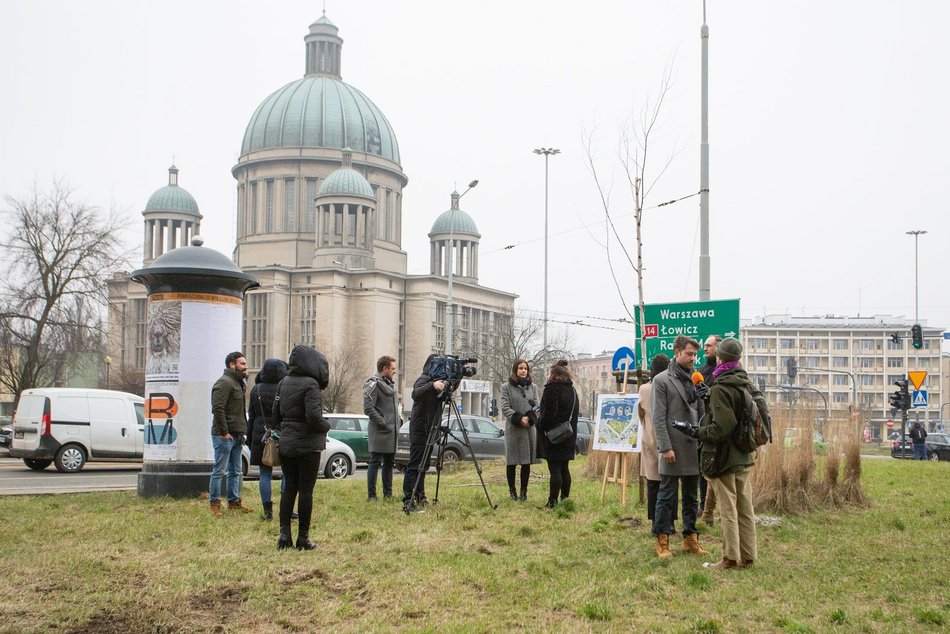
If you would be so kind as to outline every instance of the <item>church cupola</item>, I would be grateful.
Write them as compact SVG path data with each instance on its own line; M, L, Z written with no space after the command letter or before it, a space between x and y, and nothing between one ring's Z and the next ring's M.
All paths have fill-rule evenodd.
M306 76L319 75L328 75L337 79L341 79L341 52L343 40L338 35L338 29L326 16L325 11L322 17L310 25L310 33L305 36L306 58Z

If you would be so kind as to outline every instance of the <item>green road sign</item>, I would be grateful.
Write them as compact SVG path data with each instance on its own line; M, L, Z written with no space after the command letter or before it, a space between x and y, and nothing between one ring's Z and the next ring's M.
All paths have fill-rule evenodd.
M686 335L699 341L698 365L706 362L702 345L706 337L713 335L719 335L723 337L739 337L739 299L726 300L702 301L644 305L647 357L643 361L647 368L655 355L663 353L672 359L674 339L681 334ZM639 341L642 333L641 329L639 308L635 306L637 346L635 350L640 351Z

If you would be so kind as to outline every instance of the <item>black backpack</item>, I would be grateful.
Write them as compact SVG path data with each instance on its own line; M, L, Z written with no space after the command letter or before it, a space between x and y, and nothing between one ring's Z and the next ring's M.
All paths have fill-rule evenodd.
M737 423L732 436L733 445L740 451L744 453L751 453L772 440L771 422L767 414L763 413L754 401L751 391L747 388L742 388L744 402L743 407L737 418Z

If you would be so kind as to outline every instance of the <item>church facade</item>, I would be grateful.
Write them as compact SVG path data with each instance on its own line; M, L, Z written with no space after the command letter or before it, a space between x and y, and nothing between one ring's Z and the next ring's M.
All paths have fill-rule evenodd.
M311 25L305 39L305 75L268 95L251 117L244 134L240 157L232 169L237 189L235 263L262 283L246 296L243 345L252 373L269 357L286 358L295 344L310 344L326 354L338 378L345 380L335 410L362 412L359 393L363 380L375 371L375 360L384 353L397 357L399 385L408 408L408 389L419 373L428 354L445 352L449 272L452 278L453 352L463 357L498 348L492 339L511 322L516 295L478 284L478 231L474 220L459 207L460 194L452 193L449 209L436 218L430 232L429 274L409 276L402 235L403 189L410 181L402 169L396 136L385 116L363 93L341 80L342 40L335 25L324 16ZM146 347L144 289L117 277L110 285L110 337L114 358L138 366ZM201 226L197 203L189 215L179 209L156 209L152 199L174 186L182 193L176 182L156 192L145 211L145 265L167 249L186 244ZM457 397L465 412L484 413L490 393L498 387L471 380Z

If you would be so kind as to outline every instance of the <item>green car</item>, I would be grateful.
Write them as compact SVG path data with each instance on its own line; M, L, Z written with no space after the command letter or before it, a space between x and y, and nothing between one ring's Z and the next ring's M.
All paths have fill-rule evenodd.
M807 432L806 428L788 428L785 432L784 445L788 448L804 445L803 440L806 436ZM815 451L819 453L823 453L826 447L826 442L822 434L818 430L813 430L813 446Z
M354 452L356 461L360 463L367 463L371 457L368 448L368 432L369 418L362 414L333 414L324 414L324 418L330 423L331 427L328 436L337 439L351 448Z

